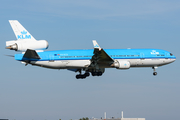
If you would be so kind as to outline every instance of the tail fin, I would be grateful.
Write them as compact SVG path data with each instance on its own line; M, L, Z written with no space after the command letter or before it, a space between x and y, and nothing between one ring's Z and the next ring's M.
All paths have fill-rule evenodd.
M14 32L17 39L18 40L6 41L6 49L8 49L18 51L24 52L25 51L28 49L37 50L44 50L48 48L48 42L45 40L39 40L37 41L23 26L16 20L9 20L9 22Z
M16 20L9 20L9 22L14 32L17 39L18 40L29 40L36 41L36 40L23 26Z

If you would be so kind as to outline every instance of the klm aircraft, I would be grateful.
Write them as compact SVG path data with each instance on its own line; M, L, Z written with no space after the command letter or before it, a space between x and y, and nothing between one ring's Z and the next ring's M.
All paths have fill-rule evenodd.
M84 50L65 50L49 51L45 51L48 47L48 42L45 40L36 40L20 23L16 20L9 20L11 26L17 39L18 40L6 41L6 48L12 50L21 52L21 54L14 54L15 60L22 62L26 65L30 64L36 66L54 69L65 69L79 73L76 76L77 79L83 79L91 75L94 76L101 76L105 72L105 68L128 69L132 67L152 67L154 71L152 75L157 75L156 68L173 62L177 59L173 54L167 51L159 49L104 49L100 47L96 40L93 40L94 49Z

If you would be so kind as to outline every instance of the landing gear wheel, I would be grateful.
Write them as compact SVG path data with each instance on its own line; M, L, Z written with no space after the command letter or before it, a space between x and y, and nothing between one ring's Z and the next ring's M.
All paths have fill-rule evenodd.
M90 76L90 74L91 73L87 72L85 74L86 77Z
M81 74L81 79L85 79L86 77L87 76L83 74L82 76Z
M157 72L154 72L153 75L156 76L157 74Z
M79 75L76 75L76 79L79 79L80 78Z
M98 72L97 75L98 76L102 76L102 72Z
M97 76L97 72L92 72L92 76Z
M153 75L156 76L157 74L156 69L159 67L155 66L151 68L154 70Z
M76 74L76 79L85 79L87 77L84 75L78 74L77 76Z

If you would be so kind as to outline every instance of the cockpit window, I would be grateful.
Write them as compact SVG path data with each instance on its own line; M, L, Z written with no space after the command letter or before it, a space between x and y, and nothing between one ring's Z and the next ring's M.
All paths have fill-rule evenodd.
M170 53L171 56L174 56L172 55L174 54Z

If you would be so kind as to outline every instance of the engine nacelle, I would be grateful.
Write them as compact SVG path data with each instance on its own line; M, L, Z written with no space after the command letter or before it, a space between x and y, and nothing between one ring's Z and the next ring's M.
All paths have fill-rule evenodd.
M122 61L116 60L118 61L115 61L113 65L115 66L113 67L116 67L118 69L129 69L130 67L130 62L128 61Z
M23 51L21 52L28 50L26 49L40 50L44 50L48 48L48 42L46 40L32 41L26 40L28 41L24 40L20 40L22 41L18 40L16 41L7 41L6 44L7 47L5 48L12 50L19 51Z

